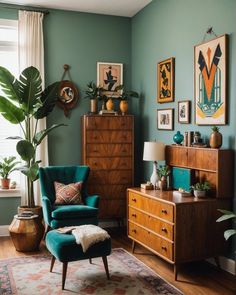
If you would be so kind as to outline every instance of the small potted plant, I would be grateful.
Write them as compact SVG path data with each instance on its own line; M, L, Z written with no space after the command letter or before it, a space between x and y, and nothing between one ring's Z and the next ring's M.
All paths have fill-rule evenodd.
M128 110L128 104L127 99L130 97L134 97L139 98L139 94L137 92L129 90L125 90L124 85L120 85L115 88L115 91L121 90L121 95L117 98L120 99L120 110L123 116Z
M222 135L219 131L220 128L216 126L213 126L212 128L211 126L212 132L210 136L209 143L211 148L220 148L222 144Z
M200 197L204 197L206 196L206 192L210 190L210 187L209 182L205 181L203 182L198 182L190 187L190 188L193 192L195 197L202 198Z
M4 157L0 163L0 168L1 184L1 188L4 189L9 189L10 183L9 174L15 170L18 163L21 163L18 161L16 161L16 157L12 156L10 157Z
M85 90L85 94L86 94L85 98L89 98L90 100L90 112L94 114L98 113L97 112L97 99L100 98L101 94L102 87L97 87L95 83L92 81L90 81L87 85L87 89Z
M158 169L157 168L157 172L159 179L158 184L160 189L162 190L166 190L167 188L167 178L170 174L170 170L169 166L165 165L160 165Z

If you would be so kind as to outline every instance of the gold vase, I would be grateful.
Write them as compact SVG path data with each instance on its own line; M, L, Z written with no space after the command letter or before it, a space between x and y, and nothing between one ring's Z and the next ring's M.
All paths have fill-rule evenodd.
M97 112L97 100L95 99L90 99L90 112L94 114L98 113Z
M128 102L125 100L121 100L120 103L119 108L120 106L120 110L123 116L124 115L127 113L128 109Z
M209 143L211 148L220 148L222 144L222 135L221 133L217 131L213 131L210 136L210 138Z
M110 111L114 110L114 104L112 99L111 98L107 100L109 101L106 102L106 107L108 111Z

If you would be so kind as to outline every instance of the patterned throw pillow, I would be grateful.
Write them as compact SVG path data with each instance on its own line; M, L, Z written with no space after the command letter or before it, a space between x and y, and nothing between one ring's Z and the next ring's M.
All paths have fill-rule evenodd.
M55 181L54 184L56 196L55 204L62 205L68 204L72 205L77 204L83 204L83 202L81 194L82 186L82 182L73 183L66 185Z

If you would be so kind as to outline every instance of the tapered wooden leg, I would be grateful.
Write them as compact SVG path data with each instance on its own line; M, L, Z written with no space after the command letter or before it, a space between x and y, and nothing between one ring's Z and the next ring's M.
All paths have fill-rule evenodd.
M218 268L221 269L220 263L219 256L215 256L217 257L214 257L215 262Z
M109 281L110 278L108 266L107 257L105 256L102 257L104 265L104 266L106 273L107 278Z
M63 262L62 278L62 290L64 290L65 282L66 278L67 268L68 262Z
M177 277L178 271L176 263L174 266L174 277L175 281L177 281Z
M92 264L92 260L93 259L89 258L89 263Z
M50 272L52 272L55 261L55 257L53 255L51 259Z
M132 252L133 254L135 249L136 243L133 239L132 244Z

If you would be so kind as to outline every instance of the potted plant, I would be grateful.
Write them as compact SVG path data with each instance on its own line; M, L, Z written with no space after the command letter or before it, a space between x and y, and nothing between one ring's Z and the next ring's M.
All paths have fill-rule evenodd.
M220 148L222 144L222 135L219 131L220 128L216 126L213 126L212 128L211 126L212 132L210 136L209 143L211 148Z
M232 219L236 219L236 214L234 212L226 210L220 209L217 210L221 212L222 213L224 214L215 221L217 222L221 222L227 220ZM224 232L224 238L227 240L232 236L236 234L236 229L229 229L225 231ZM235 220L234 221L235 224Z
M117 91L121 90L121 95L117 98L120 99L120 110L123 115L128 112L128 104L127 99L130 97L134 97L139 98L139 94L137 92L130 90L125 90L124 85L120 85L115 88L115 91Z
M167 178L170 174L170 170L169 166L165 165L160 165L158 169L157 168L157 172L159 179L158 184L160 189L162 190L166 190L167 188Z
M39 206L35 206L33 184L38 178L38 171L40 159L36 159L36 154L37 148L48 134L48 133L65 124L55 124L41 131L37 131L37 126L38 120L47 116L53 109L56 103L58 96L58 89L59 83L57 82L49 86L42 92L42 82L40 74L36 68L31 66L22 71L18 81L5 67L0 67L0 85L6 97L0 96L0 112L5 119L14 124L19 124L22 131L22 136L17 143L16 149L21 158L26 164L18 169L26 176L27 182L27 207L32 211L36 210L36 215L42 215L42 208ZM32 129L33 121L35 122L35 127Z
M15 170L16 170L16 166L21 162L17 161L16 162L16 157L12 156L10 157L4 157L0 163L0 168L1 184L1 188L4 189L9 189L10 183L9 174Z
M206 196L206 192L210 190L210 187L209 182L206 181L202 182L198 182L190 187L191 191L192 189L195 197L200 197L198 198L204 197Z
M89 98L90 100L90 112L94 114L98 113L97 112L97 100L100 96L101 95L100 90L101 92L101 87L97 87L95 83L92 81L90 81L87 85L87 89L85 90L85 94L86 94L85 98Z

